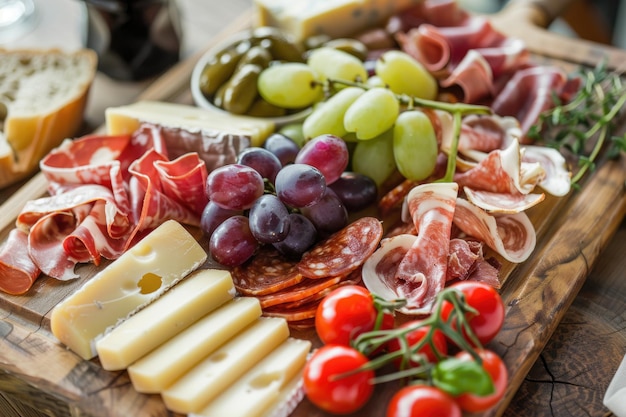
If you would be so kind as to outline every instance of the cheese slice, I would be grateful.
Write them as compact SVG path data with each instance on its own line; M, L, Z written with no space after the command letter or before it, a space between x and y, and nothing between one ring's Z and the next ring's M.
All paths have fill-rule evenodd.
M122 323L96 342L96 348L102 367L106 370L123 370L135 361L174 336L208 313L234 297L236 291L230 273L224 270L207 269L197 271L172 288L161 297Z
M418 4L424 0L270 0L254 0L257 18L256 25L277 27L290 35L297 41L302 41L311 36L324 34L334 38L351 36L370 28L383 25L389 17L408 7Z
M244 116L218 113L190 105L155 101L140 101L129 105L106 108L105 115L107 133L113 135L130 134L136 131L142 122L146 122L170 129L184 129L184 139L192 138L195 142L203 141L205 147L238 147L245 145L260 146L269 135L274 132L275 124L269 120Z
M179 334L138 360L127 369L132 383L136 391L144 393L160 393L175 382L182 375L244 329L261 316L262 312L258 299L251 297L238 297L222 306L196 322Z
M198 412L254 365L289 337L289 331L286 321L280 318L266 318L262 317L243 332L214 352L183 376L161 394L167 408L172 411L179 413L185 413Z
M260 417L266 414L280 397L281 393L304 367L311 345L309 341L289 338L256 365L239 380L216 398L198 414L207 417L241 416L252 417Z
M206 261L207 254L190 233L178 222L171 220L162 224L129 250L88 281L77 291L64 300L54 308L51 314L51 331L57 339L84 359L90 359L96 356L95 342L114 326L127 317L161 296L166 290Z

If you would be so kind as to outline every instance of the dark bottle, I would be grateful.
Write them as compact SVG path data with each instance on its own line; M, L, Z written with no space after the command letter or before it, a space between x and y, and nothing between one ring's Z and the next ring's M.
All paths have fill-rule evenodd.
M113 78L120 80L141 80L160 74L180 60L181 40L181 32L179 12L174 0L84 0L87 8L87 19L85 45L98 53L99 59L98 69Z

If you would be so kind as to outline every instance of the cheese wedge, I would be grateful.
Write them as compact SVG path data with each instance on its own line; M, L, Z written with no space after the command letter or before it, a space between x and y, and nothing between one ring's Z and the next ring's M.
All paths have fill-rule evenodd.
M324 34L334 38L351 36L370 28L383 25L389 17L398 12L411 6L419 4L422 0L273 0L254 0L257 18L256 25L277 27L290 35L297 41L302 41L311 36Z
M102 367L106 370L122 370L155 348L171 338L208 313L234 297L236 291L230 273L223 270L208 269L196 271L152 303L122 323L96 342L96 348Z
M167 408L172 411L179 413L185 413L198 412L248 370L257 362L263 358L289 337L289 331L286 321L280 318L266 318L262 317L243 332L214 352L178 380L161 394Z
M304 367L311 345L310 341L289 338L256 365L239 380L216 398L198 414L207 417L241 416L252 417L260 417L266 414L279 397L281 393Z
M275 125L272 121L259 118L218 113L190 105L155 101L140 101L129 105L107 108L105 114L107 133L112 135L127 134L135 132L143 122L154 124L166 130L176 137L179 146L186 146L189 152L195 146L198 152L214 150L229 154L231 150L237 151L249 145L260 146L269 135L274 132ZM185 130L181 135L176 135L176 130Z
M197 268L207 260L207 254L190 233L178 222L171 220L164 223L86 283L77 291L64 300L53 309L51 315L51 330L55 337L73 351L84 359L90 359L96 356L95 342L114 326L132 314L161 296L170 287Z
M166 342L131 365L127 370L135 390L144 393L160 393L175 382L182 375L244 329L261 316L262 312L258 299L251 297L238 297L222 306L196 322L175 337Z

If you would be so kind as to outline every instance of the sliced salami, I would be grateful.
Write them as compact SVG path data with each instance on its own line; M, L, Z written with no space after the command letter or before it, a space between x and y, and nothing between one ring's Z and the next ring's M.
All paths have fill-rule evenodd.
M309 251L304 254L298 265L298 270L303 276L314 279L344 276L359 268L376 249L383 235L383 229L380 220L373 217L363 217L355 221L316 245Z
M279 317L283 318L289 322L295 322L314 318L318 307L319 302L314 302L306 304L294 309L286 309L279 305L267 308L263 310L263 315L267 317Z
M304 277L298 270L298 262L289 260L284 257L275 249L269 246L265 246L246 264L232 268L231 273L234 284L237 290L244 295L257 296L261 296L275 293L295 285L302 281Z
M296 302L303 299L307 299L311 298L311 301L315 301L314 296L333 286L341 281L342 277L330 277L332 278L320 279L306 279L293 286L278 292L257 297L261 303L261 307L265 308L280 304Z

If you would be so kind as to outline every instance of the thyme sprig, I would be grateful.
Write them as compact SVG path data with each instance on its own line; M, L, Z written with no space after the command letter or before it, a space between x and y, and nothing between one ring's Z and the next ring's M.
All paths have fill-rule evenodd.
M580 68L578 72L582 82L581 87L573 98L564 104L557 95L553 95L554 107L542 113L528 132L528 137L540 144L557 149L563 153L569 153L577 162L579 169L570 181L575 186L587 173L594 170L599 157L606 151L606 158L615 158L626 149L626 133L615 137L614 132L625 110L626 98L626 88L620 74L607 70L606 63L602 62L593 69Z

